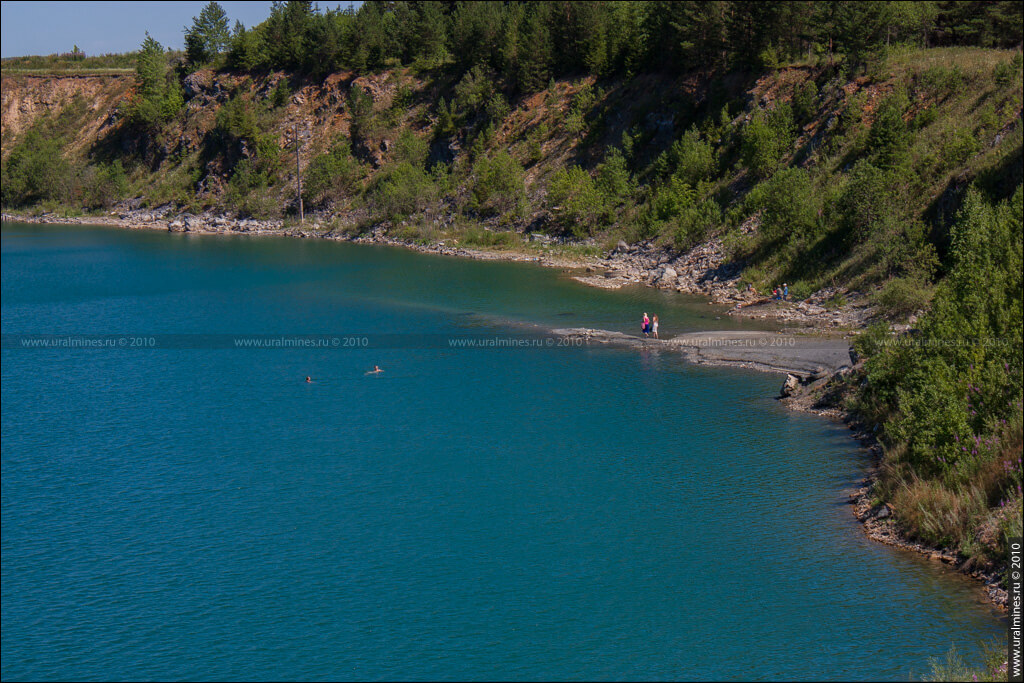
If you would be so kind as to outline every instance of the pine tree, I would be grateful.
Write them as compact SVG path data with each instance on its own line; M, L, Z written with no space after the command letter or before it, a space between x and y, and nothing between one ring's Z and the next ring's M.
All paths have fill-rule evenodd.
M265 32L267 50L271 67L283 69L300 69L305 62L306 50L306 37L310 19L313 14L312 2L293 0L285 3L276 1L272 5L270 17L260 26Z
M196 66L209 62L226 49L230 41L229 23L227 15L221 6L216 1L211 1L203 9L198 18L194 16L192 26L185 28L185 41L186 55L189 63Z
M139 96L134 103L129 113L129 117L134 123L147 127L169 119L182 107L183 101L180 85L177 80L169 80L168 73L167 56L161 44L147 33L137 57L136 73L139 84Z
M865 63L871 50L882 44L886 20L886 3L846 1L839 3L837 21L837 39L852 66Z
M552 57L552 45L545 3L529 3L518 36L518 42L514 70L515 80L520 91L530 93L540 91L546 86L551 75L550 68Z
M676 37L682 65L686 68L700 68L711 69L724 64L722 58L726 42L726 11L728 3L719 1L709 2L678 2L679 13L670 24Z

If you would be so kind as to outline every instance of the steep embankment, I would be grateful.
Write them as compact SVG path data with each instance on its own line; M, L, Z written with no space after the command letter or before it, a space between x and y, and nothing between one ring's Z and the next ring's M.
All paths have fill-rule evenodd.
M0 93L0 131L2 135L2 153L7 155L21 135L33 127L42 117L55 116L66 110L78 110L73 135L69 136L65 153L70 157L86 155L97 141L107 135L117 124L116 112L119 104L135 87L134 74L116 75L33 75L4 73Z

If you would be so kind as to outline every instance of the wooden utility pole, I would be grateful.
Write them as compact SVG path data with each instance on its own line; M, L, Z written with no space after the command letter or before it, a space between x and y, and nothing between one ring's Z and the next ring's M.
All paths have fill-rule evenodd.
M304 224L304 210L302 194L301 174L300 167L300 151L302 143L298 133L298 125L295 123L294 132L296 147L296 171L297 191L299 206L300 220L300 224Z
M287 142L295 144L296 178L297 194L300 219L300 223L304 225L304 209L302 195L301 173L300 162L300 152L302 144L302 139L299 133L298 123L293 124L293 131L292 140Z

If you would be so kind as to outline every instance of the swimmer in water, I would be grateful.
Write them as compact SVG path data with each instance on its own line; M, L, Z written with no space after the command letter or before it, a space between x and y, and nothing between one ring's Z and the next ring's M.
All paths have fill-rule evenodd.
M368 375L371 374L376 374L381 373L384 371L377 365L375 365L373 370L366 373L364 373Z
M308 383L312 383L311 377L310 376L306 376L305 378L305 382Z

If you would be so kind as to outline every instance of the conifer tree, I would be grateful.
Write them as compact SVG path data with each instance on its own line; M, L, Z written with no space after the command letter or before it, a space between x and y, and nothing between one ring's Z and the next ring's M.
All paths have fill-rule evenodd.
M203 9L198 17L194 17L191 27L185 27L185 42L186 56L190 64L197 66L208 62L227 49L230 39L228 15L217 2L211 0Z

